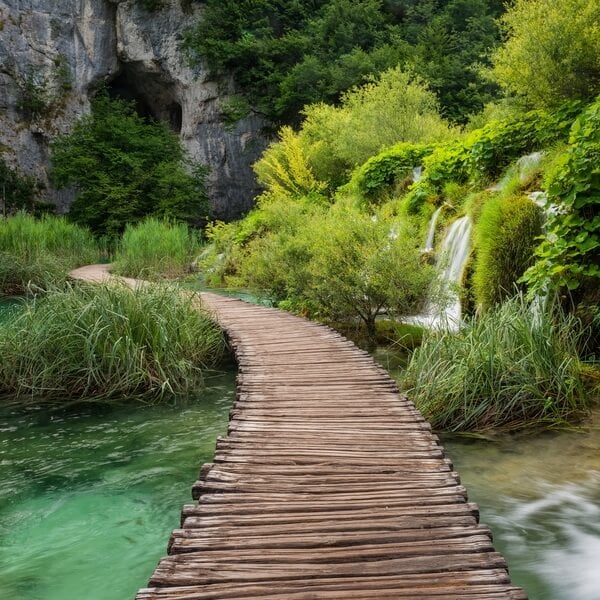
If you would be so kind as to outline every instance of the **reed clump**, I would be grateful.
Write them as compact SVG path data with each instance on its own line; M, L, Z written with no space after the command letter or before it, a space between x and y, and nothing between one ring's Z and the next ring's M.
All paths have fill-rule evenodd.
M185 224L153 218L148 218L142 222L127 226L117 249L113 263L113 272L122 275L152 280L163 278L176 278L190 272L192 263L199 249L199 241L197 235Z
M222 332L206 312L201 310L191 295L184 295L167 286L141 286L133 290L121 284L84 284L50 292L42 298L37 298L20 314L3 325L0 331L0 393L21 400L31 399L40 400L101 400L131 398L154 400L173 395L183 395L195 391L203 385L207 369L215 366L222 356L225 345Z
M540 426L549 427L562 425L582 417L587 408L586 392L582 376L582 365L578 357L578 343L581 331L576 320L566 315L536 309L517 296L468 321L459 333L443 332L429 332L420 348L415 351L404 376L403 387L435 429L452 431L497 429L510 430Z
M98 260L98 247L91 233L86 229L69 222L62 217L47 215L39 219L22 212L5 219L0 219L0 294L15 295L24 293L29 289L44 289L64 283L70 270L78 266Z

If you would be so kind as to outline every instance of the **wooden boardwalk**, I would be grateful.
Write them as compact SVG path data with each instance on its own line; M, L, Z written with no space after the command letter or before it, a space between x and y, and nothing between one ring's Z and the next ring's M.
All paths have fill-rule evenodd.
M503 557L494 551L489 530L478 524L478 507L467 502L466 493L432 430L410 401L399 395L395 382L365 353L332 330L286 313L204 293L203 303L214 311L230 338L239 363L238 392L226 437L218 439L213 464L204 465L192 492L197 503L183 508L181 528L172 533L166 558L162 559L150 580L149 588L138 591L137 600L203 600L261 598L270 600L432 598L523 599L527 595L511 585Z
M435 599L525 599L525 592L511 585L504 558L494 550L489 529L478 524L478 506L468 502L466 493L432 430L411 402L400 395L394 382L367 354L332 330L286 313L211 294L202 294L203 303L212 310L230 337L239 365L237 400L232 408L228 436L218 439L213 463L204 465L191 493L198 503L184 506L180 528L173 531L168 546L168 556L162 559L150 579L149 587L138 592L135 600L205 600L236 599L295 600L428 598ZM74 276L98 280L106 275L83 269Z

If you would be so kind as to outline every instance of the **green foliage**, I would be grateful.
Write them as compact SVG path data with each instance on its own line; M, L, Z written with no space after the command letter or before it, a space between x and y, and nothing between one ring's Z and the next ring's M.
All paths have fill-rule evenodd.
M584 282L597 283L600 272L600 98L588 108L573 124L567 150L556 159L551 171L546 178L548 210L545 238L536 251L537 261L525 274L524 279L530 287L532 294L539 293L549 286L559 289L576 289Z
M22 174L16 169L11 167L0 157L0 215L10 214L22 210L33 211L35 207L35 196L37 185L36 180L32 177Z
M97 400L132 398L158 399L174 394L188 394L203 384L205 368L216 365L224 348L223 336L216 324L190 298L165 287L141 286L134 290L115 284L109 285L84 285L53 292L35 301L2 328L0 339L0 392L24 401L28 399L65 401L74 399Z
M326 184L315 177L307 158L306 140L302 136L297 134L289 127L283 127L279 133L279 141L271 145L263 154L261 159L253 166L259 181L270 193L277 195L289 195L300 196L317 195L325 190Z
M514 161L525 154L566 139L573 120L583 107L580 102L569 102L551 113L543 111L532 111L516 117L489 123L482 128L470 132L467 136L436 147L423 161L424 171L422 179L410 189L407 200L412 212L417 212L424 200L440 194L448 182L464 184L470 181L479 184L493 181Z
M91 114L82 117L75 125L70 134L59 138L51 144L52 180L58 187L75 186L77 196L71 208L70 217L79 223L90 227L95 234L114 236L120 234L128 223L135 223L150 215L197 223L207 214L207 199L205 187L206 168L198 165L188 168L180 141L163 123L147 122L136 114L132 103L117 99L111 99L105 94L100 94L93 101Z
M148 218L143 221L134 225L128 225L117 248L113 263L113 271L118 274L145 279L156 279L161 277L174 278L190 271L192 263L197 253L199 246L197 234L190 230L187 225L154 218Z
M351 170L388 146L395 146L402 153L402 147L397 142L412 142L414 149L406 145L406 161L423 155L427 149L418 144L448 139L457 134L438 114L436 97L419 81L396 68L382 74L379 79L371 81L344 94L341 107L319 104L306 107L304 120L299 132L295 133L288 127L282 128L280 141L269 148L255 167L261 181L269 190L278 193L282 187L288 192L299 194L319 193L327 189L331 192L337 187L347 182Z
M98 248L89 231L66 221L63 217L48 216L38 219L23 213L19 213L14 216L0 220L0 294L18 294L26 292L29 287L44 289L65 281L69 271L78 266L98 260Z
M48 81L39 70L29 67L22 76L16 79L19 90L19 94L16 107L25 120L31 121L41 116L49 109L51 100L48 88Z
M475 228L475 236L476 258L473 279L476 303L486 309L513 295L517 289L516 283L533 261L537 235L541 233L542 219L541 209L525 196L513 196L508 198L496 197L488 200L483 206L481 214Z
M390 68L401 65L430 81L446 112L453 120L464 121L467 114L475 112L493 97L494 86L482 79L477 65L486 62L486 54L498 41L493 0L452 0L446 3L393 2L378 0L313 0L309 2L281 2L277 0L208 0L200 21L185 35L185 45L193 60L207 60L214 72L232 74L240 89L258 111L279 122L293 122L304 105L322 102L337 102L345 91Z
M160 10L166 6L166 0L136 0L146 11L151 12L155 12Z
M501 20L509 40L496 51L494 58L494 74L497 80L507 91L524 97L535 106L554 107L569 99L592 100L600 91L600 32L597 0L562 0L558 2L551 0L516 0Z
M587 407L586 397L577 350L579 327L575 320L561 315L537 314L518 296L467 322L459 333L431 332L425 336L422 346L414 352L404 378L404 387L419 409L434 428L453 431L499 429L512 430L535 426L557 426L581 417Z
M330 207L312 204L304 213L297 213L294 220L281 221L279 226L250 241L241 257L239 268L241 282L253 289L266 291L276 300L285 300L284 307L291 307L330 322L337 322L357 320L363 322L370 337L375 338L375 317L383 310L392 315L408 314L416 309L422 300L432 276L432 269L422 263L414 228L407 222L395 222L385 218L383 214L369 215L347 203L339 201ZM291 201L280 201L276 203L289 214L293 210Z
M221 117L227 128L232 129L236 126L238 122L249 115L251 110L250 104L246 98L238 95L239 96L232 96L225 100L221 101L220 109L221 111Z

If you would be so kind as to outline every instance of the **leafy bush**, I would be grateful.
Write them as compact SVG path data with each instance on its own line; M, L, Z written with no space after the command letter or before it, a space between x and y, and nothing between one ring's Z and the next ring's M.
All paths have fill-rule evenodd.
M315 204L310 213L297 213L294 220L253 240L242 255L239 268L241 282L253 289L267 291L276 300L285 302L282 306L294 308L329 322L336 322L357 320L363 322L370 337L375 338L375 319L383 309L390 315L407 314L414 311L422 301L432 277L432 269L422 262L414 229L407 223L395 222L384 218L382 214L369 215L346 203L340 201L327 209Z
M480 218L476 224L475 233L476 258L473 279L476 303L487 309L513 295L517 289L517 282L528 267L533 263L537 237L541 231L543 217L540 209L527 196L514 196L509 198L498 197L489 199L483 206Z
M0 294L22 294L31 286L44 289L65 281L69 271L78 266L98 260L98 247L89 231L66 221L63 217L45 216L40 219L21 213L5 219L0 219Z
M350 185L355 185L361 193L370 198L378 197L401 179L412 175L412 168L420 166L424 158L431 153L433 149L431 145L400 142L367 160L364 164L354 171Z
M568 137L571 124L583 107L582 102L569 102L551 113L541 111L531 111L515 118L509 118L487 124L483 128L472 131L467 136L436 147L423 160L424 170L421 180L410 189L407 200L412 212L417 212L425 199L440 194L444 186L449 182L463 184L471 181L479 184L493 181L514 161L525 154L564 140Z
M546 180L548 211L545 238L536 251L537 262L525 273L524 279L534 295L547 287L576 289L584 282L594 285L600 275L600 98L586 110L572 125L568 149L556 160Z
M507 430L536 426L562 425L581 416L588 406L581 376L581 365L577 357L579 330L578 323L572 318L535 311L518 296L465 323L460 333L430 332L425 336L422 346L414 352L404 377L404 387L419 409L434 428L453 431L501 428Z
M81 117L69 134L58 138L51 144L52 180L59 187L74 186L78 194L71 208L70 217L79 223L90 227L95 234L115 236L123 232L126 224L140 222L147 214L196 223L207 215L207 199L205 187L206 168L195 164L189 173L182 146L176 135L163 123L148 122L136 114L133 103L111 98L102 93L92 101L92 114Z
M223 336L216 324L204 313L190 297L179 294L167 287L145 286L132 290L124 286L113 285L84 285L53 292L35 301L2 328L0 339L0 393L12 395L20 400L89 400L134 398L155 399L174 394L188 394L203 384L206 369L218 363L224 347Z
M199 247L198 234L190 229L187 225L153 218L148 218L135 225L128 225L117 248L113 263L113 269L117 274L145 279L155 279L161 277L174 278L190 271L192 263L197 253Z
M544 107L554 107L569 99L592 100L600 91L600 29L598 25L598 0L562 0L558 3L553 0L516 0L503 17L503 25L508 38L505 44L498 49L494 57L494 74L497 80L508 92L522 96L535 106Z

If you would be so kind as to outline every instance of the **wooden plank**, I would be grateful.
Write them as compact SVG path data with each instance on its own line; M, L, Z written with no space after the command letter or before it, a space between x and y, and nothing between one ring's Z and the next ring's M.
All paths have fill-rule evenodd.
M331 329L270 308L248 305L238 300L207 293L195 296L193 300L211 311L225 329L239 364L236 399L231 411L228 435L217 440L213 462L202 466L192 494L200 503L183 507L180 527L172 532L166 557L161 560L150 581L151 587L138 591L137 600L223 600L263 598L267 600L358 600L412 598L490 600L526 598L524 592L511 585L504 559L494 550L489 529L478 524L478 506L468 502L466 492L432 429L384 370L369 355ZM72 276L98 281L108 278L107 266L79 268ZM141 285L136 280L126 280L127 285Z

